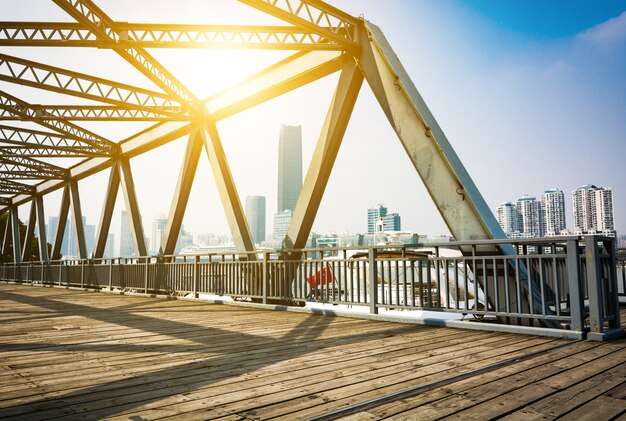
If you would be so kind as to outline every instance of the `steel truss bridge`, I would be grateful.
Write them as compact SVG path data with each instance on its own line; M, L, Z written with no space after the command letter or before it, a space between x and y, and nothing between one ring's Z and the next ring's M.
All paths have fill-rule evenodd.
M0 53L0 81L84 99L85 104L34 104L0 90L0 213L9 212L2 247L3 253L13 246L12 262L4 262L5 267L20 267L36 236L42 263L58 261L70 206L80 259L102 259L118 191L122 191L137 256L148 256L130 159L185 136L188 141L171 205L160 255L172 256L201 154L207 155L239 258L254 263L258 257L217 128L217 122L339 71L339 77L283 246L285 260L300 261L361 86L367 82L442 217L465 256L515 254L512 244L485 241L506 239L490 209L380 29L370 21L352 16L320 0L240 0L245 4L285 23L280 26L241 26L126 23L115 21L91 0L51 0L75 21L71 22L0 22L0 46L60 48L73 47L105 49L116 53L158 88L148 89L10 55ZM206 99L199 98L148 52L155 48L210 48L290 50L293 54ZM87 250L77 181L103 171L109 174L93 250ZM97 121L114 122L152 121L154 125L119 142L88 130L80 124ZM533 287L530 268L518 268L517 283L507 284L510 289L522 292L506 298L509 304L541 308L543 289ZM58 225L53 238L46 238L43 195L62 190ZM30 216L25 238L19 238L18 205L31 204ZM79 158L78 164L61 166L46 161L54 157ZM496 311L505 311L505 297L501 296ZM15 121L31 123L32 128L11 125ZM506 264L497 270L507 272ZM46 243L53 244L50 254Z

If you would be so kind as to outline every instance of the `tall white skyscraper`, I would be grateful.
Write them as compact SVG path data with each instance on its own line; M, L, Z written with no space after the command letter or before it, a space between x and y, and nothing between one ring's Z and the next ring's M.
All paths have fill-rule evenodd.
M263 196L248 196L246 199L246 215L249 227L255 244L260 244L265 241L266 231L266 198Z
M278 173L278 181L277 212L274 216L273 240L276 242L282 242L287 233L293 212L295 208L302 184L302 145L301 126L297 126L281 125L279 140Z
M533 197L521 197L516 203L517 219L518 228L523 236L532 237L541 237L544 235L543 228L544 225L543 220L543 214L540 201Z
M286 210L294 211L302 184L302 143L301 126L296 126L282 125L280 130L279 141L278 174L278 194L277 213Z
M611 188L598 187L594 185L586 185L577 189L572 192L574 227L574 232L589 233L601 232L607 234L611 234L615 231L614 220L613 197Z
M544 235L550 236L559 235L562 231L566 229L566 217L564 197L564 193L558 189L549 189L544 192L541 197L541 205L544 213L543 217L544 227L543 226Z
M500 205L496 210L496 216L499 223L505 233L509 236L518 231L518 219L516 211L516 205L510 202L507 202Z
M167 222L167 218L163 215L157 215L153 220L152 225L151 248L151 253L155 254L159 254L161 248L165 233Z

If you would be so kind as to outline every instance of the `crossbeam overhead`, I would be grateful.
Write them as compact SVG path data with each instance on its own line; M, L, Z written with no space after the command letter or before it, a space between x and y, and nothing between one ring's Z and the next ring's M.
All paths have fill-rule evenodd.
M320 34L294 26L258 26L157 24L113 22L121 37L115 42L102 41L91 31L79 23L63 22L0 22L0 46L77 47L107 48L128 47L155 48L230 48L276 50L341 50L345 48L343 44L331 42Z

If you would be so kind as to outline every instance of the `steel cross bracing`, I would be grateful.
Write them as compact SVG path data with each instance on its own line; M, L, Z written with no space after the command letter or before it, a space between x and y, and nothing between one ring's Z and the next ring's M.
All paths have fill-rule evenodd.
M327 184L362 83L368 84L453 236L460 241L506 238L491 211L379 28L319 0L239 0L244 4L283 22L282 26L184 25L168 23L128 23L115 21L91 0L51 0L75 22L0 22L0 48L12 47L12 51L0 51L0 80L4 85L19 85L53 95L69 96L74 100L43 104L30 102L0 90L0 120L18 122L20 127L0 125L0 212L10 211L13 216L17 207L56 190L64 191L59 217L65 221L71 206L82 257L102 257L118 191L122 190L137 255L145 255L146 247L130 159L179 138L187 137L188 147L171 204L162 254L172 254L201 154L207 155L237 250L254 257L254 246L231 171L215 123L336 72L342 71L284 243L286 249L296 250L304 247ZM296 50L293 54L202 101L151 54L149 48L218 48L274 50ZM34 47L91 47L112 51L141 73L156 89L141 88L120 80L105 79L66 68L61 68L15 55L16 47ZM82 225L78 181L101 171L110 171L94 250L85 250ZM152 126L117 142L79 126L82 121L124 122L129 121L155 122ZM52 257L58 257L64 229L61 220L54 236ZM59 167L45 160L58 157L80 159L79 163ZM45 225L42 212L33 212L40 227ZM499 252L508 253L504 245Z

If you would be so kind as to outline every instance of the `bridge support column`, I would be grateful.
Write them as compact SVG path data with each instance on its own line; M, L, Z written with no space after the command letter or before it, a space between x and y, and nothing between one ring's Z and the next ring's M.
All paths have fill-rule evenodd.
M70 203L70 198L69 185L70 184L66 183L63 188L62 197L60 207L56 232L55 232L51 260L59 260L61 257L61 249L63 241L65 228L66 226L69 211Z
M43 197L40 195L35 196L36 216L38 227L38 241L40 257L40 261L45 262L49 262L49 256L47 239L46 228L46 223L45 218Z
M94 244L93 257L98 259L103 257L115 205L120 183L119 168L115 162L111 167L111 168L101 216Z
M27 228L21 253L21 261L30 261L30 251L32 247L32 240L33 242L36 220L36 204L35 197L32 197Z
M214 176L226 216L227 220L237 251L250 260L256 260L254 243L247 222L239 197L226 157L215 123L211 122L206 125L205 130L200 130L199 133L202 139Z
M174 253L178 237L181 227L200 156L202 151L202 138L197 129L190 133L184 158L168 216L165 234L160 252L161 255L170 255Z
M147 256L147 250L142 222L136 195L135 188L130 165L128 158L121 158L118 162L120 178L120 182L126 206L129 223L132 232L136 257L142 257Z

